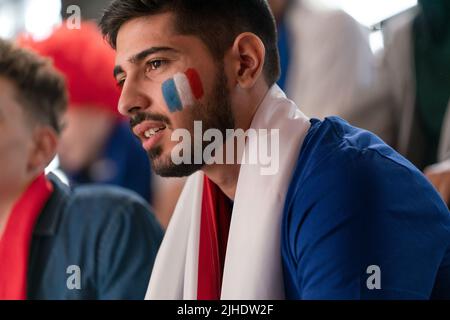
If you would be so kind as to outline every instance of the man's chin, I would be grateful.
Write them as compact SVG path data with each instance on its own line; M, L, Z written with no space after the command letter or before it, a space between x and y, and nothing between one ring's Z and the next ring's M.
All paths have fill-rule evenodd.
M200 170L204 167L204 164L177 164L173 163L170 157L165 157L160 156L151 159L151 164L153 172L159 176L166 178L178 178L187 177Z

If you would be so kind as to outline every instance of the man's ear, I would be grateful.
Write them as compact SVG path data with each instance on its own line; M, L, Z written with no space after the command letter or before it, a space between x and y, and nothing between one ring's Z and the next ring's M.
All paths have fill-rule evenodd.
M42 173L56 155L59 140L58 135L55 130L47 126L38 126L34 129L33 136L33 141L31 153L29 159L28 170L32 175Z
M253 87L254 85L261 75L263 71L265 59L265 46L259 37L252 33L247 32L241 34L236 38L231 50L233 70L235 78L240 87L245 89Z

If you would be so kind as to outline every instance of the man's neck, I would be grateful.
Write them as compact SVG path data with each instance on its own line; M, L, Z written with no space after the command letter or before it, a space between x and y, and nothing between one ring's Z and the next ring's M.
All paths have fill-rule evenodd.
M216 184L229 199L234 200L241 166L238 162L234 164L219 164L210 165L204 168L203 171L210 180ZM248 106L247 108L239 108L239 110L234 112L235 113L236 129L241 129L245 132L250 128L256 113L270 89L263 83L259 83L255 89L253 94L247 96L247 99L242 100L240 104ZM226 153L225 149L223 154L225 163ZM237 150L235 147L235 154L237 154Z
M235 164L229 165L223 164L225 165L215 165L207 167L203 170L206 175L210 180L216 184L229 199L234 200L239 176L240 168L240 164Z

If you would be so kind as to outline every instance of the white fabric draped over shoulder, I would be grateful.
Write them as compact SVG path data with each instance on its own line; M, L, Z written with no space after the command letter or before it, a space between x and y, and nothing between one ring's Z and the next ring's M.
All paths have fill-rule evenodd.
M281 254L281 224L286 195L303 142L311 126L308 118L285 95L278 86L274 85L269 91L259 107L251 125L251 130L267 129L268 140L279 134L279 170L273 175L261 175L262 164L242 164L240 171L234 202L225 262L221 296L225 300L239 299L259 300L284 298L284 290ZM197 299L197 281L200 223L203 182L203 172L198 172L189 178L178 202L156 260L145 299L192 300ZM255 150L257 141L248 138L245 148L245 153Z

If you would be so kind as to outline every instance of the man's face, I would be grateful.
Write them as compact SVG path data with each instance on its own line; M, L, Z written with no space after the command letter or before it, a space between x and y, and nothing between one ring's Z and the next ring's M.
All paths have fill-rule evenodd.
M32 148L32 130L30 127L30 123L16 98L17 91L12 82L0 76L0 172L0 199L16 192L20 192L27 180L28 164L30 155Z
M175 165L171 159L171 152L179 142L170 140L172 133L178 129L187 129L191 134L191 141L195 141L194 130L194 121L202 121L203 131L214 128L223 131L234 128L234 119L231 109L231 101L223 63L215 60L203 42L198 37L178 35L174 29L174 17L170 12L157 15L134 19L127 22L120 28L117 39L117 51L115 75L117 81L122 88L121 97L119 103L119 111L130 118L130 122L134 132L139 138L150 157L154 171L158 174L164 176L187 176L202 168L203 164L189 164ZM204 95L200 98L195 100L194 104L185 107L180 111L172 113L169 109L163 94L162 85L176 74L184 72L189 69L194 69L198 73L203 87ZM157 132L149 138L149 129Z

